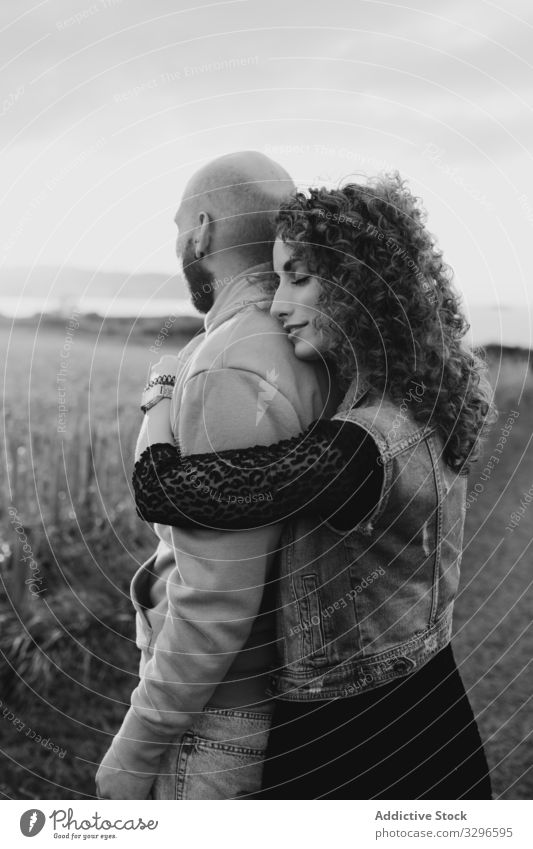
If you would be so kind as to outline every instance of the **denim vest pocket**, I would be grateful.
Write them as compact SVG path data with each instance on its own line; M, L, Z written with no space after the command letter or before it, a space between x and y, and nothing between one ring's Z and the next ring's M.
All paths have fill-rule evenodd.
M318 575L307 573L295 577L294 582L299 616L300 648L300 660L313 665L325 665L329 663L324 630L322 607L320 597Z

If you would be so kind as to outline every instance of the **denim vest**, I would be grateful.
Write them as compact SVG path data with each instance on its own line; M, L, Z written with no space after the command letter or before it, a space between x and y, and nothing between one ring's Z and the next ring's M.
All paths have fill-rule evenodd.
M381 497L373 513L351 531L339 531L316 516L303 515L286 526L281 542L280 569L277 605L280 663L271 680L271 694L286 700L315 700L356 695L416 671L451 640L453 603L458 589L465 511L466 479L451 470L442 459L442 441L434 427L419 426L404 403L400 405L367 392L357 401L354 383L333 419L354 421L371 435L377 445L384 474ZM409 401L416 404L418 388Z

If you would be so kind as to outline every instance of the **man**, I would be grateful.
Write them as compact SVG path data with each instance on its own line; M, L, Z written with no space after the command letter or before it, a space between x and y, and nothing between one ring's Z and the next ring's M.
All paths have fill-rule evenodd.
M100 798L147 798L153 786L153 798L233 798L259 791L273 705L266 692L270 668L275 662L275 631L269 591L275 578L272 570L282 528L278 525L249 531L223 533L203 528L188 531L155 525L160 541L156 554L135 573L130 592L137 614L137 644L141 650L140 683L131 695L131 706L97 773L97 788ZM222 156L198 171L188 184L176 218L179 233L177 247L194 302L205 315L205 331L181 351L171 402L164 397L148 411L138 442L137 459L149 443L178 440L184 455L268 443L298 434L321 415L327 395L327 376L322 366L295 359L291 343L269 311L272 297L265 289L272 281L271 260L277 210L282 199L294 189L291 178L280 166L262 154L248 151ZM165 371L165 357L155 375Z

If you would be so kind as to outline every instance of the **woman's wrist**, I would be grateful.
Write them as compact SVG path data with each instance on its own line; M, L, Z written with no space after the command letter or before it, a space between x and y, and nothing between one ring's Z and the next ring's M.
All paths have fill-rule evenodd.
M165 418L168 418L168 404L165 402L170 402L173 398L170 396L165 396L160 397L157 404L152 405L147 409L145 414L145 418L149 420L154 420L157 418L165 416Z
M175 383L175 378L168 374L156 375L149 383L148 383L143 392L141 400L141 409L144 414L161 401L165 399L171 399Z
M145 413L152 407L156 405L163 399L172 397L173 389L176 383L177 363L177 357L173 355L164 355L151 369L150 378L144 389L141 400L141 410Z
M168 374L158 373L160 374L154 374L144 388L144 391L146 391L153 386L158 384L171 386L175 386L175 376Z
M147 444L162 443L169 443L173 444L174 439L170 423L170 413L169 404L170 398L162 398L160 402L150 408L145 415Z

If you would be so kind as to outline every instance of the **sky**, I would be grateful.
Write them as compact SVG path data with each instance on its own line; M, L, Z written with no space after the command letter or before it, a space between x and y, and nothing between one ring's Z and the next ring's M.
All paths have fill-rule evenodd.
M530 46L533 38L533 7L528 0L468 0L412 0L407 4L377 0L268 0L230 0L200 3L177 0L2 0L0 7L0 186L0 270L15 266L72 266L135 273L153 271L176 274L174 217L184 185L198 167L220 154L239 149L259 149L285 165L301 188L398 169L428 210L428 224L453 268L466 304L529 304L533 210L533 66Z

